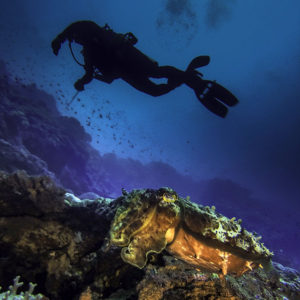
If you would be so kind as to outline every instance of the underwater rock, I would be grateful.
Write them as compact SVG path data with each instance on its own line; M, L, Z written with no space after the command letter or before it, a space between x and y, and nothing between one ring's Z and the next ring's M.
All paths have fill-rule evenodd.
M25 170L31 174L43 174L48 176L56 180L55 174L49 171L46 163L38 157L29 152L24 146L20 145L16 145L3 139L0 139L0 170L4 170L8 172L12 172L16 170L21 169Z
M107 241L106 237L110 230L116 226L115 219L129 221L131 215L125 214L121 217L125 202L134 209L133 200L138 195L148 194L150 212L154 205L162 204L156 210L165 212L165 217L156 217L161 221L165 220L165 224L177 224L177 216L182 218L182 207L194 204L182 199L172 190L164 188L157 190L140 190L126 193L114 200L100 197L94 200L84 199L80 201L78 197L69 195L65 196L65 191L54 183L51 178L44 176L28 176L24 171L11 174L0 172L0 284L5 291L18 274L26 286L31 282L37 283L35 291L52 300L65 299L137 299L141 300L154 299L221 299L225 300L252 299L283 299L284 294L289 299L300 299L300 274L296 271L275 263L269 268L259 268L248 272L239 277L225 275L222 281L215 272L203 272L200 265L196 267L179 259L164 250L160 253L148 253L148 262L142 270L121 260L119 247L112 246L104 252ZM208 208L195 206L193 208L198 215L198 209L203 209L203 213L207 218L207 223L197 231L216 240L220 238L215 230L204 230L216 217L221 218L224 225L231 221ZM235 255L245 255L245 250L253 258L262 257L268 259L270 253L260 244L261 252L245 245L234 246L240 248ZM132 210L133 216L139 215L142 220L151 220L138 209ZM230 233L224 233L229 242L227 250L231 249L230 242L235 229ZM131 223L130 231L138 232L139 222ZM178 213L177 203L183 205ZM152 237L163 235L163 230ZM192 220L192 215L183 219ZM222 243L226 243L222 234ZM126 227L119 224L126 231Z
M137 286L140 299L147 300L167 300L198 299L202 300L206 299L233 300L251 300L256 299L265 300L284 299L295 300L299 299L300 293L300 273L293 269L293 276L288 275L289 271L284 268L279 264L273 262L272 271L259 268L236 278L230 275L225 275L225 282L220 281L217 275L213 273L203 273L180 261L164 255L164 266L158 266L153 264L147 265L145 275L143 279ZM289 277L289 284L285 279Z
M113 269L108 260L99 250L108 231L113 208L109 208L105 200L77 203L73 204L65 199L65 191L55 185L51 179L45 176L31 177L23 171L11 174L0 172L0 284L5 290L18 274L26 284L31 281L37 283L36 291L46 295L51 299L73 299L76 294L80 294L82 287L99 273L99 277L102 273L95 270L101 269L108 276ZM114 260L116 268L121 260L118 253L114 256L112 250L109 257Z

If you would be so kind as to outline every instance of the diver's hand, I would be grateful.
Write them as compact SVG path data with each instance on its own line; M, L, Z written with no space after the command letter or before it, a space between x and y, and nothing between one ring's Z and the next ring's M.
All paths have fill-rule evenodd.
M60 39L56 38L52 41L51 45L53 52L56 56L57 56L61 47L61 43Z
M83 91L84 89L84 84L80 81L82 80L79 80L75 82L74 86L77 91Z

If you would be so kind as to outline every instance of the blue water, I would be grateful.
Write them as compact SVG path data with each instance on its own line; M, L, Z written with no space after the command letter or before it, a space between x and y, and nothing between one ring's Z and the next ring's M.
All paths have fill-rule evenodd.
M136 159L142 162L161 161L169 164L183 174L191 176L195 179L215 182L216 178L224 181L229 180L247 191L248 195L270 206L269 214L273 214L272 210L281 216L278 222L290 224L287 230L291 238L286 243L300 243L299 205L300 199L300 53L300 0L278 0L153 0L149 1L129 0L86 0L70 1L11 0L0 2L0 58L7 62L9 71L28 83L34 82L40 87L56 97L59 110L64 114L78 118L92 136L92 144L102 153L114 153L119 157ZM172 65L184 70L194 56L207 55L211 56L211 63L202 69L205 79L216 80L235 94L240 100L239 105L231 109L225 120L213 115L201 105L188 87L182 86L166 95L156 98L143 94L120 80L109 85L99 82L91 82L79 96L81 101L74 101L68 111L65 103L70 101L75 92L72 84L85 73L72 59L66 43L57 58L53 55L50 44L54 37L72 22L85 19L92 20L102 26L107 23L117 32L133 32L139 39L136 47L163 65ZM75 54L81 62L80 47L74 46ZM103 118L92 111L99 108L103 114ZM213 193L209 193L211 199L205 201L214 201ZM249 200L249 210L254 209Z

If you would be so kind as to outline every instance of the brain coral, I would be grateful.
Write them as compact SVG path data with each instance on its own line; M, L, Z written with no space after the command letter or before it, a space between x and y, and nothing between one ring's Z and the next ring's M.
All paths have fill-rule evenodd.
M171 188L162 188L158 190L135 190L128 194L123 195L120 199L121 203L116 212L109 234L109 244L122 247L121 256L124 261L142 269L146 265L148 253L159 253L165 249L173 256L203 270L224 274L240 275L247 271L260 266L269 262L272 254L263 244L259 242L260 238L245 230L240 223L215 212L215 208L205 207L193 203L187 199L181 198Z

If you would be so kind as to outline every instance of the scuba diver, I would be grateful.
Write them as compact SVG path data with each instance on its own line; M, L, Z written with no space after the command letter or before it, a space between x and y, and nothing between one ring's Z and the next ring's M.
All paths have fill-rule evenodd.
M125 34L115 33L107 24L102 27L91 21L77 21L69 26L53 40L51 46L55 55L58 55L61 46L67 39L73 57L77 63L84 67L85 71L84 76L75 82L74 86L77 91L84 91L84 86L94 79L110 84L116 79L122 79L138 90L153 96L159 96L168 93L183 84L187 85L193 89L198 99L204 106L217 115L221 117L225 117L229 109L224 105L231 106L237 105L238 101L236 97L226 89L214 81L202 80L202 74L195 69L207 65L210 60L209 56L199 56L193 59L185 71L183 71L171 66L161 66L155 61L140 51L134 46L138 40L131 31ZM76 59L72 50L71 44L73 41L83 46L83 48L81 52L84 58L84 65L80 64ZM156 84L149 79L151 78L166 78L168 83Z

